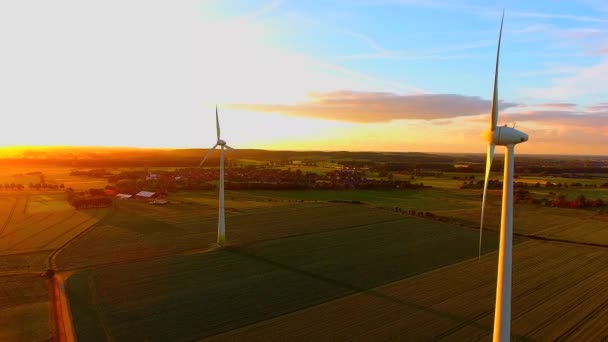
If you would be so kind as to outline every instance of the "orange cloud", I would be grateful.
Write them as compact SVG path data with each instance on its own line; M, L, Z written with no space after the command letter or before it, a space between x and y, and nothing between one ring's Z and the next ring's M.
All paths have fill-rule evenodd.
M230 107L259 112L278 113L289 115L310 117L328 120L354 122L360 123L383 122L412 119L419 120L447 119L457 117L476 115L490 112L491 101L482 99L478 97L453 94L424 94L402 95L391 93L375 92L337 91L310 95L311 101L292 105L260 104L234 104ZM501 102L501 110L518 106L518 104Z

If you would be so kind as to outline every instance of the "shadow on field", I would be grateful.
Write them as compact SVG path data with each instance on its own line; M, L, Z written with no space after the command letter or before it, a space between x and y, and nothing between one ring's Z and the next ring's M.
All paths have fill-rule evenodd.
M113 264L75 273L67 282L72 310L81 314L74 315L76 331L80 340L92 341L106 330L117 340L176 340L203 339L328 302L357 293L363 293L403 312L406 319L418 312L427 321L444 321L451 330L438 337L448 337L449 332L470 326L483 335L491 334L492 327L486 320L493 310L493 305L481 306L476 313L455 311L377 289L375 288L472 258L477 256L477 232L429 220L400 216L398 220L367 223L359 226L261 241L245 245L234 245L205 253L183 254L144 260L134 263ZM497 234L489 232L484 247L484 254L495 250L498 244ZM301 221L299 227L305 231L309 221ZM438 335L444 331L430 331Z
M435 341L444 338L464 327L469 326L488 333L491 337L494 327L478 323L479 320L486 316L493 314L494 310L488 310L471 318L468 318L451 313L434 309L414 302L408 301L371 289L359 286L355 284L341 281L318 273L311 272L286 264L256 255L251 254L235 246L225 248L224 251L242 257L252 259L253 261L265 263L277 268L291 272L339 287L354 292L351 294L362 293L415 310L422 311L426 313L456 322L457 325L441 334L434 337ZM529 340L527 337L513 334L512 338L521 341L525 341Z

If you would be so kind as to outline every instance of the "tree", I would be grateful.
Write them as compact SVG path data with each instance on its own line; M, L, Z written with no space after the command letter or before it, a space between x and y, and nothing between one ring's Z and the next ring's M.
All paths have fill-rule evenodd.
M583 208L587 207L587 200L585 196L581 194L580 196L579 194L575 200L575 203L578 208Z
M565 206L567 202L566 197L565 195L561 194L560 193L553 201L553 205L556 207L561 207Z

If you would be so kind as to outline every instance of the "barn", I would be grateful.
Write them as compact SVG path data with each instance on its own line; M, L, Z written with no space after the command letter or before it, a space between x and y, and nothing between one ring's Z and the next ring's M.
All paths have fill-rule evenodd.
M154 192L146 191L140 191L134 196L138 199L154 199L158 197L158 193Z

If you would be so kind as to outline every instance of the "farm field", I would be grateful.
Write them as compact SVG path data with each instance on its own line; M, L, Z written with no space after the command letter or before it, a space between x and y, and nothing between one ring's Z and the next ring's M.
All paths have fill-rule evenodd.
M434 187L421 190L390 190L226 191L227 249L216 248L218 191L185 191L170 193L168 205L156 206L137 200L115 200L113 208L76 210L67 204L64 191L0 190L0 340L45 340L51 335L47 279L38 275L49 267L71 275L67 284L80 340L91 341L112 338L119 340L207 338L221 340L284 340L290 330L295 340L364 338L396 339L405 330L415 339L487 339L491 332L496 270L495 246L500 214L500 190L490 190L483 246L486 253L480 263L476 260L481 197L480 189L459 189L462 181L453 178L472 174L446 173L441 176L417 176L415 180ZM581 340L597 338L583 333L608 334L599 323L608 321L608 297L599 291L608 285L599 265L608 261L603 248L516 238L513 336L535 340L547 336ZM515 233L583 243L608 245L608 214L597 209L577 210L516 203L514 217ZM108 184L106 179L70 176L71 167L41 167L46 182L79 189L102 188ZM583 193L588 199L602 198L608 202L608 190L601 188L529 188L536 198L565 194L571 199ZM0 169L0 183L39 183L37 168ZM516 181L603 184L606 178L584 179L522 176ZM393 212L395 207L428 212L450 218L449 224ZM297 165L290 168L316 172L332 172L337 164L321 163L316 166ZM565 294L563 303L547 304L561 291ZM112 173L145 168L106 168ZM410 179L407 174L394 174L394 179ZM338 201L360 201L366 204L342 203ZM173 166L151 170L174 170ZM492 173L493 180L503 175Z
M0 171L0 184L9 183L23 184L27 188L30 183L40 183L41 179L39 174L29 174L27 173L39 172L43 173L46 184L64 184L65 188L81 189L102 188L107 184L107 180L99 178L86 177L82 176L70 176L70 172L78 168L68 167L53 167L45 166L43 167L14 167L2 168Z
M267 228L272 236L285 229L295 235L243 244L201 254L179 255L132 263L123 263L92 268L75 272L67 281L67 291L79 340L91 341L107 337L122 340L144 339L173 340L187 340L210 336L372 288L474 257L477 253L477 231L449 226L444 223L402 215L358 205L341 205L314 206L315 216L305 207L297 209L291 219L275 226L270 225L273 218L281 219L277 212L269 216L267 222L253 223L250 219L249 229L258 232L251 237L262 235ZM497 247L496 234L489 233L485 253ZM302 235L302 228L319 226L323 222L323 227ZM327 209L342 217L332 222L332 215L322 215ZM232 236L237 240L240 233L234 232ZM233 220L230 227L239 226Z
M184 252L191 250L207 250L213 247L216 240L217 228L217 210L213 207L195 202L155 206L135 201L118 201L111 215L107 216L96 228L88 232L62 250L55 259L59 269L71 269L100 264L114 263ZM402 221L408 217L399 214L362 205L335 203L274 202L270 207L257 207L257 201L248 208L249 201L241 201L239 210L231 210L227 206L227 235L230 244L241 245L262 240L354 227L383 222Z
M108 209L100 209L76 210L69 206L63 193L32 193L16 195L0 194L0 198L8 205L3 206L3 215L0 220L5 220L0 227L0 259L7 255L16 254L24 255L44 251L50 251L62 245L70 239L97 222L102 217L107 213Z
M23 274L22 275L0 276L0 341L39 341L48 340L52 335L49 305L48 280L35 275Z
M419 210L430 211L453 209L471 208L480 205L480 199L477 192L466 191L464 192L441 189L430 189L426 190L321 190L299 191L249 191L250 194L268 198L315 201L341 200L352 201L361 201L367 203L390 208L391 207L399 206L405 209L410 208Z
M608 215L589 210L578 210L547 207L528 204L516 204L514 212L514 229L516 233L576 242L608 245ZM435 214L446 216L473 228L478 226L481 208L471 208L467 209L445 210L434 211ZM489 197L486 213L485 227L498 231L500 227L500 203L498 198Z
M106 213L108 209L75 210L67 204L64 193L44 192L40 193L25 192L17 194L0 192L0 341L37 341L46 340L51 337L50 308L49 300L48 279L39 275L48 268L48 258L53 251L75 236L96 223Z
M292 200L320 201L329 200L356 200L387 208L398 206L404 209L411 208L419 210L427 210L437 215L449 217L453 222L463 224L472 228L478 228L481 212L479 190L462 190L430 189L419 191L303 191L298 192L280 191L255 191L250 193L262 198ZM608 244L608 215L591 210L578 210L562 208L557 208L528 204L516 204L514 212L514 232L522 234L587 243ZM493 190L488 193L488 200L486 208L485 227L497 231L500 227L501 191ZM601 188L595 191L602 192ZM608 192L604 190L603 194Z
M375 340L398 340L406 337L411 340L482 341L491 338L493 323L497 262L496 253L483 255L481 261L473 259L324 303L212 337L208 341L228 341L239 340L256 341L283 340L288 337L290 341L366 339ZM514 339L531 340L595 340L607 333L605 321L608 316L608 293L604 290L608 284L608 273L605 269L608 253L606 249L550 242L526 241L514 247L512 334Z

